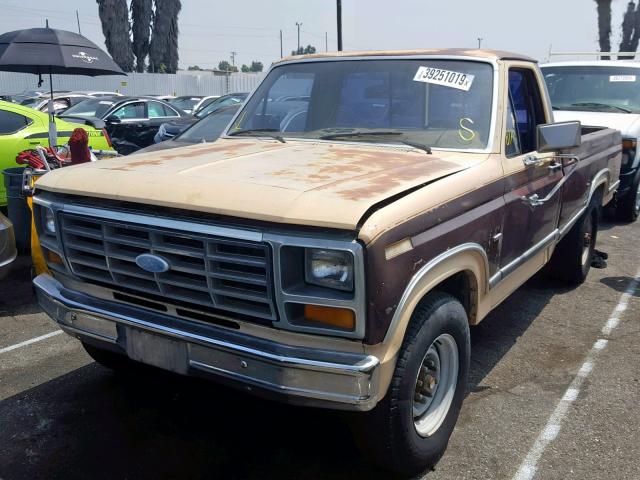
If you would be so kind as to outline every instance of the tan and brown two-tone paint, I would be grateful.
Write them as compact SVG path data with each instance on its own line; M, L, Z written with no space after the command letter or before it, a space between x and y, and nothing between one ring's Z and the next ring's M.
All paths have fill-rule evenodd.
M581 147L560 158L556 153L538 155L536 166L525 166L524 154L509 158L505 154L507 83L508 68L533 69L543 96L547 122L553 118L542 79L534 60L511 53L456 49L343 53L302 57L302 61L371 56L406 56L479 58L497 68L493 133L485 152L434 150L432 154L403 145L287 139L285 144L269 138L222 138L218 142L94 163L48 173L38 182L38 189L75 197L99 199L107 205L117 203L144 205L176 212L186 212L256 228L305 229L305 234L341 235L363 243L365 253L366 309L366 336L363 342L288 332L242 324L257 336L326 347L347 351L362 350L380 357L384 379L388 380L414 308L426 293L456 275L464 279L469 295L467 305L471 324L477 322L546 263L557 241L565 234L594 196L606 203L611 199L618 177L620 161L620 134L608 129L584 129ZM534 194L545 200L543 208L533 207L528 199ZM282 61L300 61L296 56Z

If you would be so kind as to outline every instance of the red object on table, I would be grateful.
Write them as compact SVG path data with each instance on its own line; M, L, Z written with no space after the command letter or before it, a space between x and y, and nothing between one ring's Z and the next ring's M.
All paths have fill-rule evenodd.
M82 128L76 128L73 132L68 142L71 155L71 164L77 164L89 162L92 160L88 146L88 136L86 131Z

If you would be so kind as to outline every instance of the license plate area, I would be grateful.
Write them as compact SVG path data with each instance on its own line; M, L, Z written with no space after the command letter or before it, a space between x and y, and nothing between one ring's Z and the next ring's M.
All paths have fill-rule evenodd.
M129 328L126 333L126 348L128 356L132 359L140 362L178 373L186 374L188 369L187 350L187 345L184 341L179 341L135 329Z

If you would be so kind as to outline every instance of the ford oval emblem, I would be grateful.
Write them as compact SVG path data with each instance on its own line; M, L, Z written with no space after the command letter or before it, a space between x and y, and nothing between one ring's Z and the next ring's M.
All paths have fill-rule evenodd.
M169 263L163 258L159 256L153 254L149 254L145 253L140 255L136 257L135 261L138 266L142 269L148 272L153 273L160 273L167 272L170 268Z

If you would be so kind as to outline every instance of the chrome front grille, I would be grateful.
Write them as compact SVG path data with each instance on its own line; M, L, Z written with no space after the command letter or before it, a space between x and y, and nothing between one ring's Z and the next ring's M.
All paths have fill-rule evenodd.
M221 310L268 321L277 320L275 303L273 296L270 250L266 243L216 237L208 235L164 229L145 225L108 220L62 212L59 219L64 253L73 274L85 281L109 285L140 295L200 310ZM161 257L169 263L170 269L163 273L150 273L136 265L136 258L143 253L150 253Z

